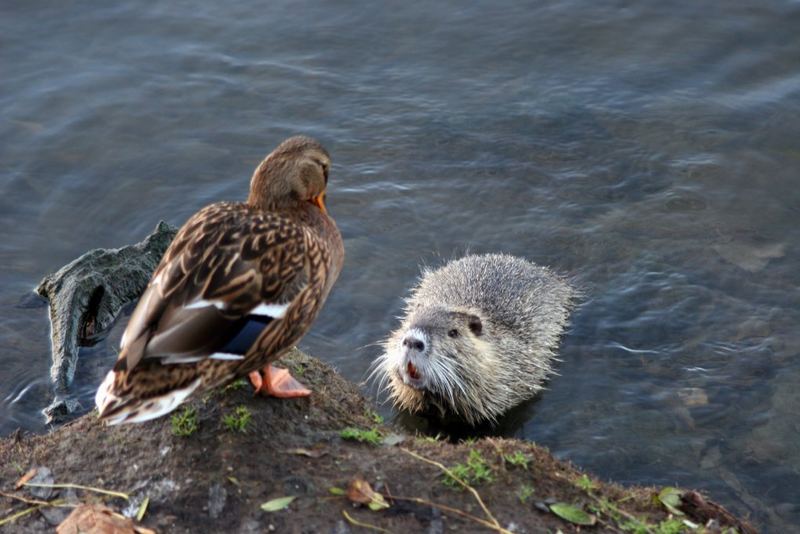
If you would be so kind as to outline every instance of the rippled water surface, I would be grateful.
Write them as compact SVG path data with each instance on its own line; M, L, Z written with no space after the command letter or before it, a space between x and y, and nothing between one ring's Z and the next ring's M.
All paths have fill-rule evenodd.
M504 251L530 258L573 276L587 294L562 345L560 371L541 398L518 411L503 431L544 444L558 455L617 482L700 487L769 531L782 532L800 522L800 331L800 187L800 3L753 0L745 2L592 1L451 3L305 2L198 2L2 2L0 14L0 434L16 429L45 430L38 411L49 402L47 313L29 294L40 278L91 248L138 242L162 218L175 225L212 200L245 198L249 174L266 152L291 133L306 133L321 138L335 159L328 205L343 231L348 255L344 273L320 318L301 346L359 381L379 349L371 345L395 327L402 297L424 261L433 265L467 251ZM75 387L86 407L103 371L110 366L121 323L107 342L83 351Z

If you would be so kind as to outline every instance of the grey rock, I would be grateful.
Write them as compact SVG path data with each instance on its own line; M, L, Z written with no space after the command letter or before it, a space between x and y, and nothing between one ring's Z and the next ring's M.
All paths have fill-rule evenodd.
M36 498L42 500L49 500L54 493L54 489L49 487L40 487L30 486L33 484L54 484L54 478L50 469L46 467L40 466L36 468L36 474L28 482L27 488L31 495Z
M382 445L390 447L393 446L398 445L406 440L407 436L401 434L395 433L390 433L382 438L381 443Z
M350 534L352 531L344 520L339 520L330 530L331 534Z
M445 530L441 512L436 509L432 509L432 518L429 524L427 529L426 534L444 534Z
M137 514L146 496L145 494L140 494L138 495L133 495L127 502L127 503L120 511L122 515L128 518L134 518Z
M216 483L209 487L208 511L209 515L212 519L218 518L221 514L225 506L227 498L227 491L220 483Z
M79 405L76 400L70 397L69 389L74 377L78 356L78 347L93 344L108 331L123 308L139 298L169 244L178 230L161 221L149 236L139 243L116 249L95 249L89 251L52 274L45 276L36 289L37 293L48 300L51 331L52 364L50 373L55 395L54 401L44 411L49 423L77 410Z
M50 526L56 526L63 522L71 512L73 508L59 507L43 507L38 510Z

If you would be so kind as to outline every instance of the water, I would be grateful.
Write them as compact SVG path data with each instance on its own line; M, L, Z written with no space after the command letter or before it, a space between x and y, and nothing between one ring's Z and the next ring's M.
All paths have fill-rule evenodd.
M46 311L29 294L39 279L90 248L139 241L162 218L177 225L209 201L244 198L250 172L264 154L289 134L306 133L320 138L335 158L328 204L345 237L348 263L324 311L301 346L359 381L378 350L373 344L395 327L402 297L424 261L434 265L467 251L504 251L530 258L573 276L587 294L562 345L560 372L540 399L517 410L505 433L534 440L605 478L627 483L676 484L700 488L769 531L783 532L800 522L800 392L800 333L800 231L800 148L800 3L753 0L720 2L596 1L450 3L274 2L200 2L64 2L45 4L5 1L0 9L0 267L0 435L19 427L43 432L39 410L48 403L49 344ZM76 388L88 409L92 390L111 360L122 323L106 342L83 351Z

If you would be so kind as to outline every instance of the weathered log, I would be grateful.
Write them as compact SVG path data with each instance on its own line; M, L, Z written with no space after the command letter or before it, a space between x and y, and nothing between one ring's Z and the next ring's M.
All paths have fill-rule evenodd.
M115 249L92 249L52 274L46 275L35 290L38 294L48 299L51 328L52 365L50 374L55 397L52 402L43 412L51 423L77 410L77 400L70 396L69 388L73 380L78 359L79 346L89 346L97 342L111 327L122 309L137 300L145 288L153 272L177 230L162 221L158 223L154 231L139 243Z

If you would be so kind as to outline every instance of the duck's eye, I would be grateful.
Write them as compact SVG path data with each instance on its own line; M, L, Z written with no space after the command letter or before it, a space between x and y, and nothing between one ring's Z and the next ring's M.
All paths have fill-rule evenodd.
M323 172L325 184L327 185L328 181L329 174L329 170L328 166L323 166Z
M448 336L452 338L454 338L458 337L459 333L458 330L454 329L453 329L448 332Z

